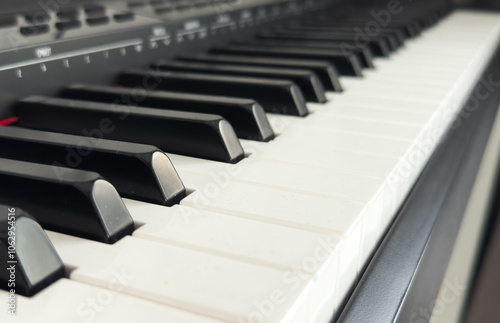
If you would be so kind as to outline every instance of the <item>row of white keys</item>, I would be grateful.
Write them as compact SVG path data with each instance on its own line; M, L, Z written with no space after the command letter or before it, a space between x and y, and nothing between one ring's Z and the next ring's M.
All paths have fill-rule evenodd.
M391 171L383 166L389 163L396 163L397 159L392 157L373 156L336 150L321 150L321 154L333 156L342 152L342 158L318 159L317 167L311 167L306 164L309 157L319 154L318 150L313 148L307 153L308 146L304 145L275 142L271 144L257 145L254 156L235 166L172 155L172 161L176 165L181 177L188 187L193 187L198 190L183 200L181 204L205 208L212 210L311 231L342 235L344 239L344 247L350 249L351 260L343 263L349 276L355 276L359 264L358 251L367 257L369 245L375 243L378 235L380 213L384 203L385 191L383 180L373 175ZM294 162L275 161L258 157L274 147L285 153L295 150L300 151ZM356 173L356 169L366 168L365 176ZM363 225L365 234L360 242L358 236ZM341 290L345 292L349 285L343 283Z
M359 264L359 257L362 241L361 236L364 223L364 217L370 220L377 220L377 215L370 216L371 213L380 212L378 207L369 208L366 204L357 202L306 194L285 189L249 184L231 179L227 182L219 182L211 176L179 170L180 176L188 187L193 187L197 190L181 201L181 205L185 205L200 209L204 209L255 220L307 231L321 233L331 236L339 235L342 239L341 243L331 253L340 253L342 266L339 274L349 279L341 281L337 286L339 293L345 293L355 277ZM319 268L315 280L319 281L328 280L335 280L334 273ZM325 286L318 285L314 287L325 291ZM314 250L310 250L308 255L304 260L314 254ZM335 288L327 288L330 293L335 293ZM375 237L374 231L369 239ZM243 167L242 172L248 170ZM375 228L378 223L372 224ZM316 294L316 289L311 293ZM258 235L253 239L259 239Z
M8 314L7 310L0 311L0 321L22 323L30 322L47 323L69 322L76 323L90 322L97 323L107 323L111 322L130 323L144 322L157 323L165 322L186 323L223 323L221 321L146 300L142 298L130 296L121 292L123 288L121 274L117 274L115 280L110 280L108 286L102 288L67 279L62 279L47 287L36 295L31 297L17 296L16 301L17 310L15 315ZM0 290L0 299L7 300L8 295L6 291Z
M293 288L301 284L310 283L312 287L309 297L311 303L315 304L327 293L331 292L331 287L336 284L338 265L341 262L349 263L352 253L356 254L355 245L354 250L342 249L343 253L339 254L341 238L335 234L328 234L312 232L244 218L232 215L219 213L183 206L176 206L168 208L130 200L126 200L126 204L130 211L134 220L145 224L134 232L134 236L141 238L184 247L272 268L282 272L282 279Z
M337 151L337 158L328 159L321 148L310 148L311 145L301 145L296 142L292 142L288 143L281 139L285 138L287 130L286 125L283 130L278 130L283 134L272 143L263 145L249 142L244 142L247 151L252 149L256 159L255 164L260 166L254 168L249 163L245 164L244 162L240 165L242 169L241 175L236 175L231 178L238 183L229 183L230 188L229 191L240 192L242 197L238 199L237 193L232 194L221 190L216 197L205 203L196 203L196 192L182 202L197 207L201 206L210 209L237 215L255 218L264 221L274 221L280 215L274 214L269 214L270 219L265 219L261 218L266 211L251 206L256 202L247 193L251 193L251 191L241 189L239 182L250 183L254 185L264 185L282 190L298 190L293 185L293 172L290 164L318 167L323 167L326 175L326 169L334 169L339 172L353 173L358 172L364 175L374 175L371 171L369 166L359 162L359 159L354 160L352 165L337 163L339 159ZM431 102L435 102L434 110L427 114L428 120L419 123L420 128L410 137L413 140L419 139L422 133L428 132L421 139L422 142L431 137L430 130L437 125L445 127L450 118L444 118L440 114L440 109L448 105L447 99L454 84L442 82L444 85L439 88L434 92L434 88L429 88L429 93L433 93L433 98ZM210 183L210 177L203 178L199 175L195 178L187 172L194 174L201 173L216 173L223 170L215 166L211 167L201 162L194 161L193 159L186 161L187 158L172 156L174 163L180 171L182 177L187 179L186 182L203 187L204 183ZM296 126L309 129L317 127L327 127L338 122L340 126L333 128L336 129L330 133L332 137L338 135L339 127L342 131L342 126L347 119L345 115L341 116L332 116L332 120L327 119L327 113L322 114L321 107L318 107L315 114L303 120L296 121ZM401 123L401 119L407 117L402 115L399 120L396 113L395 118L379 124L382 127L386 127L390 124L396 124ZM320 195L321 193L307 185L301 186L310 193ZM304 167L302 172L298 172L298 174L306 174L304 177L311 173L310 168ZM278 163L270 167L263 166L264 161L270 162L274 161ZM408 141L407 152L409 155L415 148ZM418 166L414 172L415 177L424 165L422 161ZM260 195L257 196L266 206L269 201ZM267 175L266 179L260 178L257 170ZM458 80L453 70L449 79ZM386 143L390 145L402 142L397 140L393 140ZM409 96L409 100L417 98L422 94L418 93L413 96ZM378 156L369 156L370 161L376 162ZM393 138L400 138L402 133L393 133ZM425 161L431 153L431 149L421 160ZM385 93L379 95L391 97L391 93ZM304 138L307 138L309 131L304 131ZM288 179L279 173L284 173L288 173ZM411 93L412 84L411 83L407 93ZM304 182L303 178L295 180L295 183L302 181ZM255 149L255 146L265 146L265 148L259 148ZM277 117L274 119L286 119L286 117ZM335 102L333 102L331 108L335 109ZM367 119L375 119L368 114ZM262 194L267 196L270 193L267 191ZM436 71L442 73L447 73L446 68L445 71ZM395 167L394 163L391 165L388 161L388 165ZM294 203L290 209L295 209ZM368 85L362 90L366 90L369 86ZM283 207L284 210L288 210L288 207ZM346 126L348 128L352 131L352 127ZM284 221L287 219L279 219L279 221ZM402 186L407 190L408 186ZM291 225L288 221L285 225ZM284 169L280 172L279 167ZM344 153L340 158L345 157ZM383 172L378 174L386 175ZM487 56L482 58L487 60ZM291 216L288 220L293 220ZM472 58L473 57L469 57L469 62ZM276 209L271 208L272 212ZM350 130L345 129L347 133ZM401 159L395 159L396 162ZM378 168L376 166L372 171ZM455 109L459 109L458 105ZM422 126L426 126L425 130ZM302 152L303 156L299 156ZM317 214L321 214L320 210ZM195 183L197 180L199 184Z
M230 207L227 203L232 200L238 201L237 197L230 196L230 194L218 192L214 188L214 195L222 194L225 200L221 201L213 201L213 197L206 205L202 202L196 202L196 197L190 196L193 201L189 201L190 198L183 202L195 206L200 206L209 208L224 212L230 211L234 214L252 217L261 217L264 211L255 212L252 208L252 205L255 201L251 198L257 195L260 202L268 205L262 201L267 201L264 197L252 191L248 186L246 187L232 183L226 183L231 188L228 190L238 192L244 196L249 196L250 201L241 206L240 204L238 210L234 206ZM202 179L198 176L195 178L183 172L186 169L194 173L212 172L212 173L217 174L217 172L224 171L224 168L212 167L211 169L210 165L203 164L203 160L197 163L191 159L187 158L187 162L180 157L177 158L172 156L176 165L180 169L181 175L185 180L187 176L186 183L191 183L193 186L198 184L194 182L198 180L202 187L208 178ZM261 184L267 185L264 180L256 178L255 173L251 173L252 167L242 163L243 173L246 175L250 168L250 174L247 178L235 177L237 181L255 182L256 181ZM259 219L266 221L276 221L276 215L272 215L272 219ZM277 168L258 167L259 170L267 169L276 171ZM283 182L275 181L275 185L284 185ZM292 220L290 219L278 219L281 221ZM268 195L269 191L264 191L264 195ZM286 225L294 225L287 222ZM232 174L231 170L226 173ZM201 201L204 200L201 198L197 198ZM195 192L194 195L195 195L200 192ZM211 181L209 177L207 181ZM252 216L252 209L254 213ZM273 178L271 175L271 181Z
M69 278L105 288L115 271L123 269L132 279L122 293L198 313L230 322L262 318L263 322L304 322L320 321L324 312L318 313L318 304L326 303L325 319L342 299L413 180L408 177L403 183L387 181L414 146L416 140L425 134L425 116L434 122L447 120L440 112L438 98L422 99L417 95L392 99L389 91L383 97L371 89L368 102L373 101L373 111L360 100L353 87L337 97L342 102L337 113L335 101L326 105L325 114L318 105L314 113L306 119L275 117L273 124L281 134L274 142L267 144L243 143L254 151L251 157L234 166L172 155L172 159L187 187L196 190L174 208L166 208L129 200L125 201L135 221L143 225L131 236L110 246L54 233L50 236L65 262L75 268ZM402 126L397 123L406 115L395 113L392 120L373 120L376 106L384 113L388 110L382 106L387 102L392 102L390 109L403 112L407 102L415 114L424 119ZM332 147L312 146L297 138L308 136L315 129L316 138L332 138ZM453 78L439 75L433 79L443 85L438 90L446 91L447 84L465 90L468 84L463 81L460 87L447 82ZM347 108L351 96L361 115L351 115ZM389 79L400 72L383 67L379 71ZM369 73L365 81L377 84L377 73ZM360 151L368 146L383 147L380 152ZM396 65L399 58L412 54L410 49L393 58ZM441 108L454 102L445 94ZM420 113L415 102L425 103L427 109ZM329 254L321 253L325 245L325 237L328 241ZM453 15L435 29L456 20ZM426 42L426 35L412 45ZM425 75L415 70L416 79ZM488 51L484 50L482 59L487 60ZM475 16L482 20L482 14L464 14ZM411 88L419 85L404 82ZM470 68L468 77L475 77ZM295 135L286 135L289 129ZM425 157L418 160L423 165ZM286 280L283 275L291 274Z
M144 243L141 239L127 238L112 246L52 232L47 233L68 268L73 268L70 275L71 279L105 288L109 288L156 302L192 310L230 322L240 319L244 322L258 320L263 316L268 317L262 322L302 322L306 319L309 302L316 303L323 293L311 292L311 286L315 284L327 290L336 283L336 272L340 256L335 253L340 242L340 238L249 220L189 208L182 206L166 207L130 200L125 201L138 227L133 236L152 241ZM49 299L55 301L68 296L60 290L66 287L67 293L73 290L66 283L61 288L52 287L48 289L49 297L43 294L39 297L26 300L32 309L42 305ZM77 312L80 316L97 315L102 319L107 312L90 314L91 308L72 306L60 313L71 317ZM220 306L211 304L207 310L203 301L208 295L218 298ZM209 286L200 284L201 291L191 286L198 278L203 282L211 281ZM328 273L322 281L314 281L314 273L324 271ZM197 250L197 257L184 252L182 247ZM182 310L165 316L176 320L177 315L182 318ZM103 295L101 305L107 305L110 295ZM144 307L140 306L134 310L129 307L132 317ZM278 313L267 315L275 306L282 308ZM167 279L173 280L173 284L165 285L172 288L162 288ZM226 304L237 313L222 309L222 304ZM173 276L185 271L185 280ZM291 301L307 298L297 306ZM180 247L162 248L161 243ZM261 266L246 266L244 262L257 264ZM103 292L93 290L94 298ZM184 298L180 297L179 290L185 290ZM274 276L272 281L265 281L267 276ZM160 285L155 290L151 289L152 284ZM227 294L217 294L218 288ZM206 322L196 317L195 322ZM215 268L215 273L209 270L211 266ZM173 288L174 297L168 292ZM284 298L289 298L291 302L284 302ZM244 304L251 306L242 310ZM205 257L201 258L201 253L206 253Z
M442 95L442 99L445 98L447 93L445 92L443 92ZM215 206L215 207L220 209L221 207L222 206L219 205ZM436 105L436 111L439 106L439 104ZM290 159L288 158L284 158L282 159L291 160L291 157ZM286 133L286 127L284 132L283 130L283 133ZM182 164L183 166L182 162L180 167L183 167ZM199 168L202 169L204 169L204 167ZM278 137L278 140L276 140L277 143L279 139ZM309 120L311 119L309 118L308 118ZM279 182L280 181L276 182L279 183ZM293 151L293 146L292 149ZM277 155L279 155L278 153ZM217 204L216 202L215 204Z
M128 236L111 245L48 231L46 232L67 267L72 268L68 278L73 280L102 288L110 288L110 284L118 287L121 293L202 315L227 322L307 322L311 288L314 283L305 272L302 279L285 276L283 271L208 253L134 237Z

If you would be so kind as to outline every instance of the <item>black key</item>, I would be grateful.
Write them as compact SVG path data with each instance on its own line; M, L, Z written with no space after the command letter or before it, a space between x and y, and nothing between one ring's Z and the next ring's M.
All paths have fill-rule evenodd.
M4 267L0 271L0 288L9 291L14 289L16 294L27 296L32 296L47 286L61 278L65 278L65 269L64 265L52 244L41 226L37 223L35 219L19 208L4 205L0 205L0 261Z
M295 25L293 26L287 26L283 31L287 31L308 32L318 34L324 33L328 34L331 33L341 35L341 36L346 35L350 36L354 40L355 35L364 35L369 38L373 38L375 37L367 35L362 29L356 30L352 27L329 27L307 26L299 26ZM389 45L392 50L396 50L398 48L403 45L399 41L396 35L391 32L379 31L375 38L379 39L385 39Z
M357 42L352 35L343 35L328 33L330 34L322 33L321 34L315 33L302 32L284 31L278 32L262 32L255 35L259 38L285 39L294 40L308 40L340 42L346 49L353 50L368 47L372 50L373 54L377 56L388 57L391 51L386 41L378 38L365 40L361 39Z
M250 78L230 76L224 76L190 73L166 72L159 72L140 70L131 70L122 74L118 79L119 84L130 87L142 86L146 83L155 82L147 87L157 89L191 93L228 96L233 97L249 98L253 99L260 103L267 112L277 113L300 116L304 116L308 114L306 103L300 88L292 82L284 80L273 80L258 78Z
M332 32L351 35L355 35L359 33L366 35L366 30L365 32L364 26L360 24L361 25L356 26L334 25L325 26L309 25L306 26L302 25L297 25L289 26L285 29L287 30L297 31L316 32L320 33L325 32ZM402 46L404 41L400 37L397 33L392 30L386 29L379 29L376 34L376 38L385 38L387 42L394 50ZM367 35L370 39L372 36Z
M138 91L128 88L100 86L78 85L74 85L63 91L60 96L73 99L97 101L105 103L122 102L132 102L134 97L140 96L136 106L162 109L214 114L222 116L231 123L237 135L241 138L262 141L268 141L274 138L274 134L263 109L259 104L252 100L226 97L201 95L197 94L175 92L157 91Z
M273 79L284 79L292 81L298 85L307 101L323 103L327 101L325 96L324 89L317 76L311 71L298 70L286 68L254 67L242 66L226 64L222 65L215 65L203 63L168 61L163 61L150 67L156 70L184 72L203 73L215 75L244 76L257 77Z
M354 28L358 27L363 33L365 29L366 23L353 22L349 21L319 21L311 20L306 22L301 25L303 27L320 27L326 30L355 30ZM379 31L393 34L397 39L398 43L401 45L403 44L406 38L409 38L402 27L394 26L390 26L381 27Z
M153 145L167 152L180 154L226 162L235 163L244 158L244 152L231 126L224 118L215 115L142 108L122 105L114 105L65 99L58 99L39 97L33 97L20 101L16 106L20 126L34 129L97 137L103 139L108 139Z
M423 16L417 19L417 20L423 28L429 28L433 25L434 21L432 17L428 14L424 14Z
M417 21L412 21L412 19L401 21L393 21L387 26L381 30L385 30L401 32L404 38L412 38L419 35L422 29L418 25ZM365 26L367 22L365 21L361 23L358 21L348 21L347 23L352 25L353 24Z
M292 59L282 59L250 56L228 55L192 54L194 55L184 55L176 57L177 60L185 61L202 62L214 64L231 64L249 66L258 66L281 67L310 70L314 71L321 81L325 89L338 92L343 91L338 78L338 73L333 65L327 61Z
M404 46L404 44L407 38L408 38L405 33L401 28L391 28L390 27L382 29L383 32L385 32L394 37L397 43L398 47L400 47Z
M116 188L119 194L123 197L169 206L177 203L186 195L184 186L168 157L156 147L131 143L106 140L89 137L78 136L12 127L0 127L0 158L14 159L30 162L91 171L99 173Z
M112 243L133 232L134 228L134 223L120 197L112 185L96 173L52 166L7 159L0 159L0 203L18 206L31 214L35 215L36 219L44 229L50 230L108 243Z
M410 23L391 23L391 27L400 28L401 28L406 37L411 38L413 38L417 36L421 33L421 30L418 25L414 22Z
M366 48L359 49L352 47L343 46L339 41L338 43L319 41L291 40L260 39L253 39L255 40L236 41L232 44L250 46L262 46L274 48L278 47L303 48L334 50L339 50L348 55L356 54L359 58L364 68L374 68L373 59L373 55L370 48L366 47Z
M341 74L353 76L362 76L362 67L359 58L355 55L350 55L340 50L325 50L319 49L297 48L262 47L256 46L246 46L230 45L228 46L214 49L210 52L221 54L235 54L287 58L310 59L327 60L335 66Z
M305 22L306 25L335 25L352 26L350 27L359 26L365 26L370 21L372 21L373 17L366 19L362 20L358 19L353 19L348 17L344 17L340 19L332 19L332 17L328 15L320 17L316 16L306 19ZM411 19L404 19L399 21L392 19L387 26L384 27L380 30L394 30L394 29L402 31L406 38L411 38L417 36L421 31L417 24Z

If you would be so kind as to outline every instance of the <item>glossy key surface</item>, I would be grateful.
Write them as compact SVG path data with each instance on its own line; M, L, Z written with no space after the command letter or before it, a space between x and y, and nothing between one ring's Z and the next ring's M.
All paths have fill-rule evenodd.
M227 46L215 48L210 52L220 54L237 54L285 58L308 59L326 60L333 64L341 74L352 76L362 76L362 65L359 57L355 54L343 52L342 50L317 49L294 47L289 48L252 46L238 45L231 45Z
M338 80L339 76L335 67L327 61L298 59L286 59L262 57L235 55L199 54L188 55L187 54L175 57L177 60L184 61L201 62L215 64L234 64L246 66L259 66L280 67L309 70L313 71L320 79L325 90L329 90L337 92L341 92L342 88Z
M15 107L20 120L18 125L29 128L73 134L93 136L100 138L153 145L164 151L195 156L232 163L239 161L244 157L242 149L231 125L223 118L216 115L154 109L138 108L133 106L105 104L101 103L63 99L39 97L33 97L20 101Z
M186 195L184 186L169 158L160 150L153 146L99 139L92 137L78 136L14 127L0 127L0 157L56 166L72 168L97 172L113 185L121 196L164 205L172 205L180 201Z
M104 242L112 243L131 233L134 228L134 224L126 208L114 187L97 173L7 159L0 158L0 203L19 206L34 216L43 228Z
M136 70L129 70L119 76L118 81L119 84L130 87L142 87L145 79L151 80L153 89L157 89L200 94L219 95L252 99L258 102L267 112L271 112L299 116L304 116L309 113L307 109L305 99L300 89L295 83L285 80L273 80L261 78L229 76L213 75L194 73L169 72Z
M252 140L267 141L274 138L274 133L270 126L264 111L260 104L252 100L219 96L213 96L179 92L159 91L141 91L129 88L78 84L65 89L61 94L63 97L81 100L91 100L106 103L110 103L125 99L130 100L134 97L140 98L136 104L137 107L143 107L202 113L208 113L222 116L231 123L238 137Z
M11 292L14 297L17 294L25 296L32 296L47 286L64 277L65 273L64 265L44 231L34 218L21 209L15 207L0 204L0 260L4 267L0 272L0 288L5 290Z
M325 103L326 99L323 87L319 80L318 76L311 71L298 70L290 68L279 68L248 66L243 66L227 64L223 65L215 65L206 63L169 61L165 61L154 64L154 68L167 71L188 72L203 73L217 75L227 75L269 78L270 79L282 79L289 80L298 85L307 101L314 102Z

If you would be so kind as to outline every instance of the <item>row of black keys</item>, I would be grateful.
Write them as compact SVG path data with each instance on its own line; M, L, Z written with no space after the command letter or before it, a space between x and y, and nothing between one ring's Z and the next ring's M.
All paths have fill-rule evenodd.
M325 102L324 90L341 91L334 64L343 75L361 75L361 67L370 67L372 54L382 56L397 48L404 39L418 33L425 24L411 22L386 29L386 33L372 39L368 47L347 52L339 50L344 38L330 35L320 43L310 34L292 41L272 34L272 40L263 41L271 32L262 33L250 44L225 46L208 54L185 56L173 61L154 64L155 71L134 70L122 74L116 81L121 87L74 85L62 92L59 98L32 97L18 103L16 109L20 127L0 127L0 203L21 206L34 215L43 228L109 243L116 241L134 230L134 223L119 196L165 205L177 204L186 194L184 186L164 151L235 163L244 157L237 137L263 141L271 140L274 136L264 111L302 116L307 115L306 101ZM15 223L17 236L30 246L31 253L15 254L22 276L17 278L17 291L24 295L32 295L51 282L64 276L64 266L36 223L18 210ZM1 260L7 263L8 229L11 225L6 207L0 205ZM0 273L0 284L4 289L10 276L8 270ZM44 266L32 261L34 254L44 259ZM429 24L434 20L426 18Z
M301 116L308 115L306 102L326 102L325 90L341 91L334 64L347 74L361 69L360 61L366 62L364 67L372 67L371 49L365 48L347 53L337 50L323 50L321 45L310 41L293 43L293 47L286 47L291 43L272 41L277 45L270 47L267 41L254 40L255 46L232 45L212 50L211 54L183 56L174 61L155 64L149 72L139 69L123 73L116 82L127 87L140 87L134 90L95 86L77 85L63 92L62 96L70 99L85 100L134 106L141 106L219 115L229 121L240 138L268 141L274 136L263 111ZM138 118L149 112L158 120L161 114L166 116L173 132L168 134L170 139L178 137L183 142L190 133L206 133L205 141L177 144L165 141L153 135L145 141L167 151L227 162L236 162L243 157L241 150L229 131L223 133L219 130L229 127L207 127L207 122L211 120L198 115L147 111L130 111L127 115L128 123L120 118L121 123L139 127L140 122L131 122L129 117ZM21 102L19 109L22 126L33 128L80 134L84 126L95 126L84 122L85 118L75 120L74 113L93 116L92 120L106 112L106 105L62 101L58 99L32 98ZM256 101L208 96L201 94L251 98ZM41 113L45 116L56 114L53 118L40 122L37 113ZM135 140L124 133L109 138ZM386 41L386 37L380 36L376 40L377 46ZM38 108L32 113L28 106L44 106L45 110ZM166 90L175 92L148 92L144 90ZM185 146L195 147L194 151L186 151ZM185 124L181 127L177 126L181 118ZM395 33L401 32L400 28L395 28ZM312 48L302 48L305 43ZM115 109L114 115L125 112L120 112ZM109 111L107 117L114 116ZM218 132L211 136L209 132ZM164 120L159 126L165 125Z
M37 163L37 166L16 163L2 162L3 171L15 174L10 185L5 184L4 200L14 202L18 199L36 198L46 185L32 185L28 193L18 194L23 188L14 189L18 175L28 176L28 168L36 168L29 176L45 173L49 175L45 180L53 180L57 175L58 187L73 187L81 176L62 167L58 173L44 170L44 165L68 167L97 172L114 185L121 196L164 205L176 204L185 196L185 189L174 168L162 151L233 163L237 162L245 156L237 137L262 141L271 140L274 136L264 111L304 116L308 114L305 101L325 102L324 88L330 86L335 90L341 90L330 57L342 59L353 65L345 54L333 51L327 54L309 51L305 61L295 52L299 49L275 49L280 56L272 58L265 56L241 56L237 54L184 56L181 60L156 64L157 71L134 70L118 76L117 83L128 87L116 87L75 85L62 92L59 98L32 97L19 102L16 108L20 128L11 127L0 129L0 142L3 147L0 157ZM111 230L95 221L89 228L78 222L62 227L59 220L45 221L49 228L108 242L114 241L132 229L131 223ZM93 186L100 178L96 173L88 190L75 190L76 194L83 194L82 204L75 213L88 212L89 206L84 203L95 199ZM42 199L54 209L57 195L50 194ZM253 98L248 99L214 96L213 95L239 96ZM59 213L68 209L69 205L60 205ZM72 190L64 188L61 194L70 194ZM151 88L175 91L147 91ZM74 204L79 198L66 199ZM244 55L255 53L244 51ZM225 65L229 61L234 65Z
M1 127L0 132L1 158L0 167L0 202L20 205L36 215L45 228L106 242L112 242L133 231L133 223L122 203L108 203L115 197L119 201L118 195L111 185L105 185L100 175L82 170L97 172L113 184L121 196L170 206L185 197L185 189L173 166L160 149L170 152L230 162L236 162L245 156L231 123L241 137L265 141L272 139L274 135L261 106L253 100L173 92L135 90L128 88L80 85L71 87L60 95L79 99L31 97L18 103L15 110L21 127ZM222 77L226 88L242 87L244 82L254 82L258 89L274 88L284 92L289 86L300 95L300 89L289 81L259 80L241 79L243 83L234 83L235 79ZM189 81L190 77L196 77L195 82L207 81L206 86L221 79L207 75L171 74L159 74L166 85L174 80L178 86L184 78L190 89L197 89ZM112 225L107 225L98 203L106 204L107 214L121 214L122 221L113 221ZM139 71L124 75L120 78L134 77L142 81L148 72ZM102 102L127 101L129 105L115 105L84 101L89 99ZM80 170L72 170L63 167L72 167ZM65 221L58 215L64 215ZM217 114L196 113L209 112Z

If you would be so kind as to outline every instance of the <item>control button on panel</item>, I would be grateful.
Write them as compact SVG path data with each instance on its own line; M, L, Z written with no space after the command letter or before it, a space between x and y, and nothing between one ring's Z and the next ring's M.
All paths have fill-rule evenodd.
M115 21L119 22L123 22L133 20L135 16L134 13L130 12L126 12L122 13L118 13L113 16Z
M94 26L103 25L109 23L109 17L105 16L103 16L101 17L87 18L86 21L89 26Z
M49 31L49 26L45 24L41 25L33 25L21 27L20 30L21 34L25 36L33 36L42 34L50 32Z
M71 20L69 21L59 22L55 24L56 28L60 31L64 31L66 30L78 28L81 26L81 22L77 20Z

